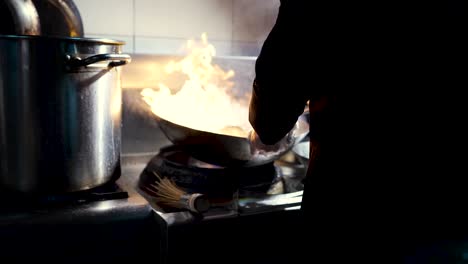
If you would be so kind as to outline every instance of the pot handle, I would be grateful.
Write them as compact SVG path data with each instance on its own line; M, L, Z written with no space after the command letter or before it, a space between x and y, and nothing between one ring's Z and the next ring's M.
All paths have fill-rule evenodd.
M85 67L91 64L104 61L111 61L108 65L109 68L120 66L127 64L131 62L131 58L130 55L126 54L97 54L99 55L94 55L83 59L79 57L75 56L76 57L69 55L66 56L66 60L67 66L74 67Z

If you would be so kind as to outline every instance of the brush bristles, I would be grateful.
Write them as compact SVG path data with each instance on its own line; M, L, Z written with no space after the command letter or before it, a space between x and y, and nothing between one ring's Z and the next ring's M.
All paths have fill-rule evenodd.
M181 208L186 207L180 202L182 196L187 193L181 189L171 180L167 178L163 178L158 174L152 170L152 172L158 180L153 184L149 185L153 188L145 187L145 189L152 193L155 197L157 203L168 206L176 208Z

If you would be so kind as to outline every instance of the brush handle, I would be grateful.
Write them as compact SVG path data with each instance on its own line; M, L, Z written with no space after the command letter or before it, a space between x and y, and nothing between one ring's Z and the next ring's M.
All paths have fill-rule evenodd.
M209 209L210 205L208 200L205 195L199 193L195 193L193 194L186 194L182 195L179 201L181 205L185 208L189 210L197 213L201 213L206 211Z

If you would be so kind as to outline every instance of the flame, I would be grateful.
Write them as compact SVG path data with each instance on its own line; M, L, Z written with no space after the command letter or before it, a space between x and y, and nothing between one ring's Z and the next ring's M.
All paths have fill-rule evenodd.
M225 71L217 65L213 64L212 59L216 54L214 46L208 42L206 33L202 33L200 43L190 39L185 46L190 53L179 61L171 61L164 67L167 74L178 72L185 74L187 79L181 88L176 92L163 83L159 83L157 91L149 88L144 89L141 93L143 100L150 106L153 113L162 118L177 124L199 130L215 133L241 137L245 137L252 128L248 121L248 100L236 98L231 92L234 83L230 80L235 74L234 70Z

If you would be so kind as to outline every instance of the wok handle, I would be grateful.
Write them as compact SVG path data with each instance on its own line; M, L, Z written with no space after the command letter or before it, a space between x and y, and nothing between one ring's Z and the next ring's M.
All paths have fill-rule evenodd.
M110 61L108 65L109 68L120 66L127 64L131 62L131 58L130 55L126 54L97 54L99 55L94 55L83 59L77 56L73 56L69 55L66 56L66 62L67 66L75 68L80 67L85 67L92 64L99 62L106 61Z

